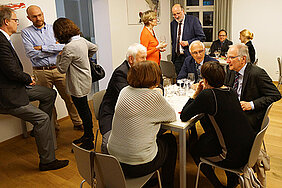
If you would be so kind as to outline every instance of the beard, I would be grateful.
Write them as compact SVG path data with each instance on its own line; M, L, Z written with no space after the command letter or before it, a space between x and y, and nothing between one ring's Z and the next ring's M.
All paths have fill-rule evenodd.
M44 25L44 21L36 21L34 24L35 27L42 27Z

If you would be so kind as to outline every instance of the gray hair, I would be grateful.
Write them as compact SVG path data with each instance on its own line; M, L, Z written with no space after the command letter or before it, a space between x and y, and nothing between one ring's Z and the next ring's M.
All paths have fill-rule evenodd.
M6 19L11 20L12 15L12 11L13 12L15 11L10 8L6 6L2 5L0 7L0 27L1 27L3 26Z
M137 53L140 51L146 53L147 53L147 51L146 47L145 47L141 44L137 43L133 43L135 44L130 45L127 51L126 56L126 60L128 61L130 56L133 56L135 58Z
M239 56L241 57L245 56L246 58L246 62L250 62L250 60L248 48L245 44L239 43L240 44L230 45L229 48L236 48Z
M205 49L205 45L200 41L198 40L196 40L192 42L189 46L189 52L191 52L191 49L193 45L197 44L201 44L203 48L204 49Z

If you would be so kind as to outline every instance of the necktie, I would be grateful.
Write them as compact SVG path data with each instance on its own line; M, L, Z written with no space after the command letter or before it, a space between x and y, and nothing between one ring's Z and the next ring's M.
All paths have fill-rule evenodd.
M239 77L240 73L236 72L235 77L235 79L234 83L233 88L236 92L237 93L239 82Z
M176 52L179 57L180 54L180 43L181 29L182 22L179 22L178 26L178 30L177 41Z

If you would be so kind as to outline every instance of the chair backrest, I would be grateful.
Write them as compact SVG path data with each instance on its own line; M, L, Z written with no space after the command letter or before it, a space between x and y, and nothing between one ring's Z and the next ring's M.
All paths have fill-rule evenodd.
M73 148L78 170L80 174L91 187L93 187L94 181L94 174L93 167L94 159L93 161L94 152L92 151L86 150L82 148L81 148L73 143L72 142Z
M268 116L271 109L273 105L273 103L269 105L265 113L264 118L262 122L261 129L259 130L261 130L265 127L262 127L266 125L265 124L264 122L268 120Z
M257 134L254 140L251 150L249 158L247 165L248 167L252 168L255 164L258 158L259 153L261 149L261 147L265 133L268 127L269 123L269 118L266 118L265 122L264 120L263 122L263 126L262 124L263 129Z
M124 175L121 167L120 164L117 159L113 156L99 153L95 153L94 158L94 170L96 175L97 183L97 188L124 188L126 187L126 183Z
M101 91L94 93L92 99L93 100L94 112L96 119L99 120L99 111L100 105L102 101L105 94L106 90L101 90Z
M282 69L281 58L279 57L277 57L278 64L279 70L279 75L281 78L282 74Z
M162 60L160 62L160 66L163 76L164 76L168 78L175 78L177 77L174 64L170 61L166 61Z

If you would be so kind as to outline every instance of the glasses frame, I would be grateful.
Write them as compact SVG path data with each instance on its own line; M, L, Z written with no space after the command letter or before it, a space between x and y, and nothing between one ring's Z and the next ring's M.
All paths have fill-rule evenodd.
M192 52L190 53L194 55L201 54L206 50L201 50L199 51Z
M229 60L233 60L238 57L242 57L239 55L235 56L232 56L226 57L226 60L231 59Z
M17 23L19 23L19 19L15 18L14 18L9 19L12 20L16 22Z

